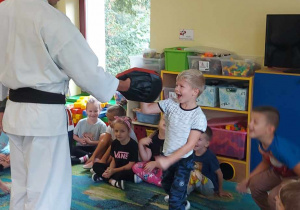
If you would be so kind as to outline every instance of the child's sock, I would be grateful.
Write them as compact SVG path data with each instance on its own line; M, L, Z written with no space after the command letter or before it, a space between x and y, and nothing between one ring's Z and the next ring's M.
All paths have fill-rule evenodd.
M89 156L87 155L84 156L79 158L79 160L82 162L80 163L85 163L89 158Z

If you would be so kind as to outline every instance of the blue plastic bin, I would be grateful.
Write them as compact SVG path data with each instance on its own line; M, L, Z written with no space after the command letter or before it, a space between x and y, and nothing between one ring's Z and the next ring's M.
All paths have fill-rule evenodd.
M137 111L136 113L137 121L144 123L153 124L158 124L160 120L160 114L145 114Z

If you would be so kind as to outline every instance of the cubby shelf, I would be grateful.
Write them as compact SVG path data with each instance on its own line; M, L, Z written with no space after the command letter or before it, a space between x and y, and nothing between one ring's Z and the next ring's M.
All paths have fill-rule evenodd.
M136 121L133 121L132 124L135 125L140 125L148 127L158 128L158 125L144 123Z
M244 114L248 114L248 111L243 111L228 109L219 108L215 107L208 107L202 106L200 107L204 110L211 110L224 112L235 113Z

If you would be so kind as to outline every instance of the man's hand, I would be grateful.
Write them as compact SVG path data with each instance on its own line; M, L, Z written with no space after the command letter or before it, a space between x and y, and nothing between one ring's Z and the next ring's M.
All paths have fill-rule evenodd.
M119 91L128 91L130 87L130 82L131 84L130 78L125 79L127 80L119 80L119 85L117 89Z

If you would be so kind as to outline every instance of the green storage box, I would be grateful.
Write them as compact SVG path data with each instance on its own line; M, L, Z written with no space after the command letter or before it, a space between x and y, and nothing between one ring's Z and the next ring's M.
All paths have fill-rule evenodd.
M174 47L172 48L168 48L164 49L165 55L165 66L166 70L171 71L177 71L179 72L185 70L189 68L189 65L187 56L190 55L194 55L194 53L192 52L183 51L185 50L183 49L187 47Z

